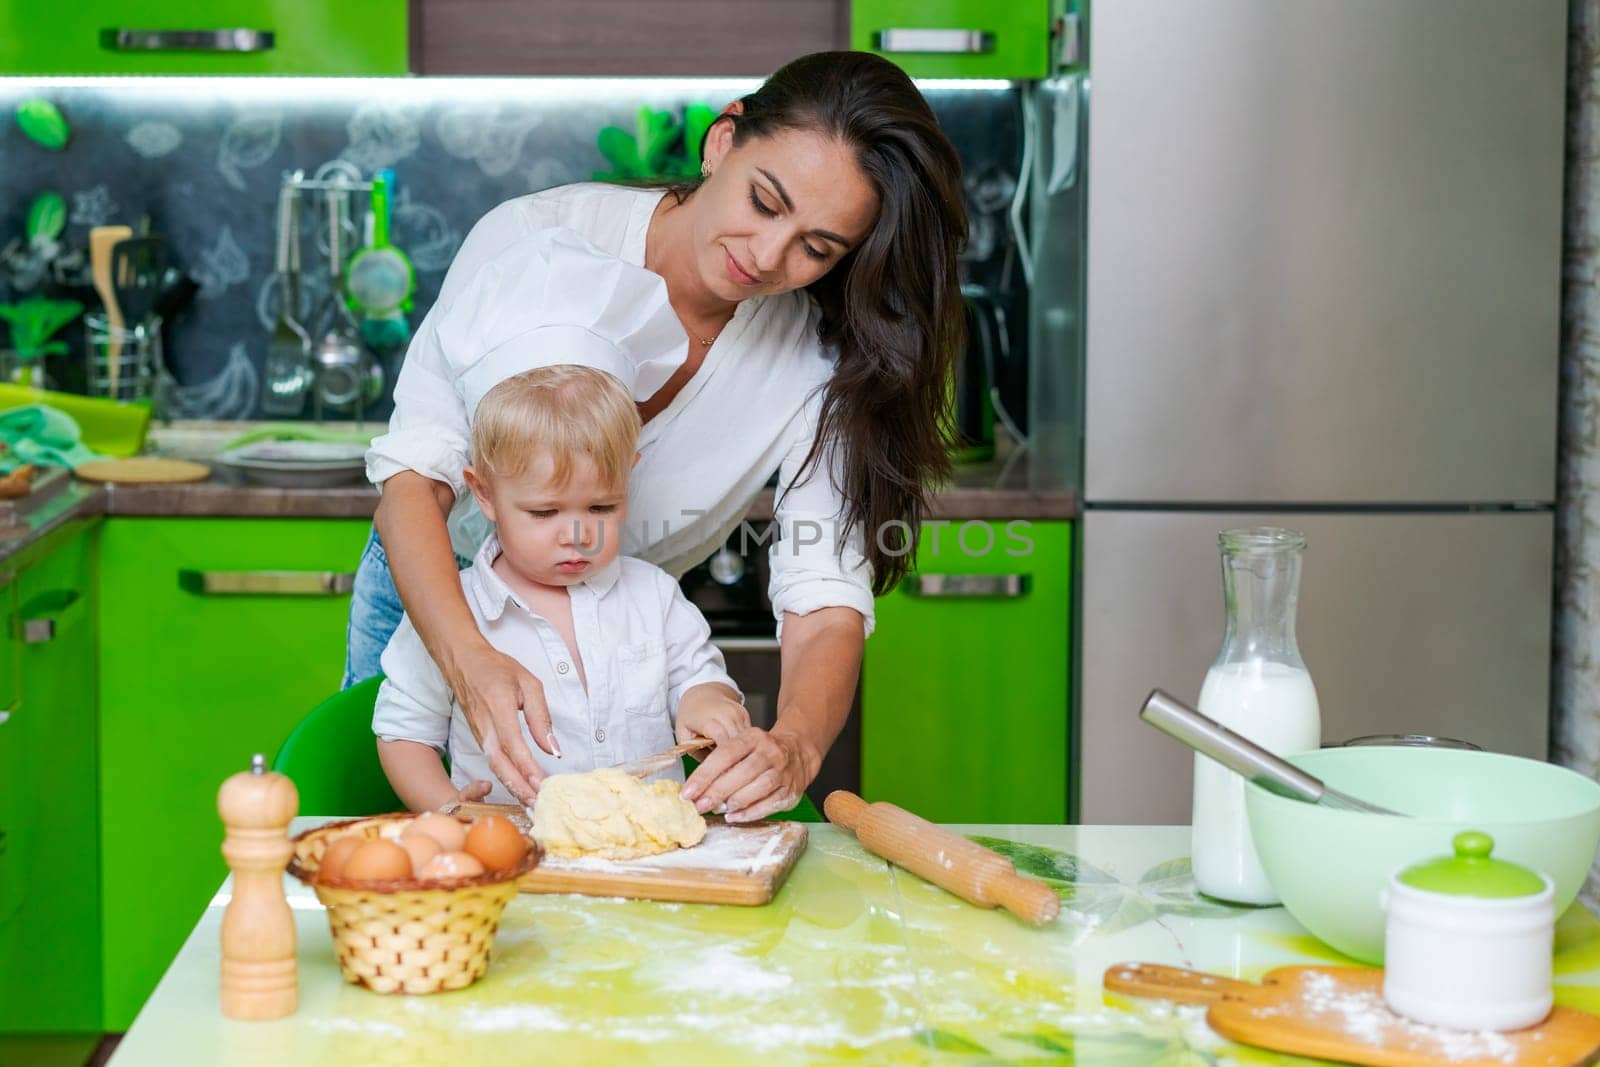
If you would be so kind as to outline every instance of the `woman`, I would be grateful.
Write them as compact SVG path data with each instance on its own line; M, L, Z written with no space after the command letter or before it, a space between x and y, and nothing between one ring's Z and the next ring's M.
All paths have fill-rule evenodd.
M540 685L522 666L487 645L460 591L456 556L470 556L484 526L461 501L460 409L449 382L427 373L442 339L436 323L477 277L551 227L568 227L600 250L660 275L688 341L689 357L640 408L644 423L624 550L680 574L718 548L776 469L779 479L771 592L782 648L779 708L771 731L750 728L718 747L689 779L683 793L701 811L723 811L731 821L755 820L795 804L849 715L874 601L905 573L931 485L949 472L943 413L951 362L963 323L956 261L967 231L958 157L921 95L900 69L868 53L822 53L795 60L724 111L705 136L701 182L663 189L570 185L506 202L485 215L465 241L399 375L391 432L373 442L368 474L383 492L353 598L347 683L378 673L378 656L406 606L502 782L518 797L531 802L540 775L522 735L519 713L542 749L558 753Z

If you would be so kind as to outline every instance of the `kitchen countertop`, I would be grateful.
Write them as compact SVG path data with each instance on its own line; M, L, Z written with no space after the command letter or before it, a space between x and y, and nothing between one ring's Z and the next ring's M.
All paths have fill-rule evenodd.
M219 469L209 481L179 484L102 486L77 483L34 508L20 507L19 520L28 532L0 540L0 562L11 559L66 522L98 516L199 517L371 518L380 496L370 484L358 483L336 488L282 488L249 484L229 469ZM1033 466L1030 451L1001 442L995 460L958 466L951 484L935 494L932 518L957 521L983 519L1072 520L1080 515L1080 501L1072 488L1037 488L1043 477ZM154 454L199 459L194 442L216 432L202 429L188 439L170 429ZM767 489L758 494L747 516L755 522L771 519L774 491ZM237 425L228 432L237 436Z
M1100 977L1111 963L1147 960L1255 980L1272 967L1300 963L1349 963L1306 934L1282 908L1231 908L1196 896L1187 866L1187 827L987 826L956 829L1040 847L1030 858L1062 875L1063 913L1052 926L1035 931L1003 913L978 909L864 851L853 836L826 824L812 826L809 846L774 902L760 909L521 894L504 911L488 974L465 991L421 996L382 996L342 982L323 912L310 889L286 878L299 938L300 1009L282 1021L246 1023L223 1020L218 1004L219 932L230 887L223 885L110 1062L115 1067L196 1063L328 1065L514 1063L671 1064L990 1063L1063 1055L1085 1062L1202 1064L1234 1059L1285 1065L1309 1062L1241 1048L1217 1036L1204 1024L1204 1009L1104 995ZM1600 920L1576 905L1558 924L1555 967L1557 1003L1600 1010ZM323 819L300 819L296 831Z

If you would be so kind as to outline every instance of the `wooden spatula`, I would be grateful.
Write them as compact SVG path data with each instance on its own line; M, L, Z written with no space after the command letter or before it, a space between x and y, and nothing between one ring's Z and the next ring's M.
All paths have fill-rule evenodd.
M640 759L616 765L614 768L635 777L646 777L672 768L678 765L684 755L693 755L713 748L716 742L709 738L697 738L689 742Z
M1565 1067L1588 1063L1600 1052L1600 1017L1558 1006L1544 1022L1527 1029L1498 1034L1455 1031L1414 1023L1388 1010L1382 998L1383 970L1366 968L1298 966L1268 971L1260 984L1148 963L1127 963L1106 969L1104 988L1128 995L1207 1005L1206 1022L1218 1034L1247 1045L1309 1057L1379 1067Z

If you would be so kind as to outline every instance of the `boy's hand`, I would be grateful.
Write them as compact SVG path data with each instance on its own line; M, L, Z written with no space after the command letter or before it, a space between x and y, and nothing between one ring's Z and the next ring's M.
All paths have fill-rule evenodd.
M493 783L486 780L473 780L459 790L458 795L461 803L474 803L481 802L493 790Z
M697 737L707 737L720 742L725 741L751 726L748 710L722 686L695 688L685 695L680 705L674 734L678 743L685 743ZM718 692L700 692L714 688Z

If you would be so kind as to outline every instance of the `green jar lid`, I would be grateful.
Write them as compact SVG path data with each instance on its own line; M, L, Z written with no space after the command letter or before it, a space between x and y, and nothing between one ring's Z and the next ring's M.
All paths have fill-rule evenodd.
M1537 895L1545 890L1545 879L1528 868L1509 862L1491 858L1493 840L1488 834L1467 830L1453 837L1454 856L1439 858L1408 868L1399 875L1399 882L1415 889L1447 895L1483 898L1515 898Z

